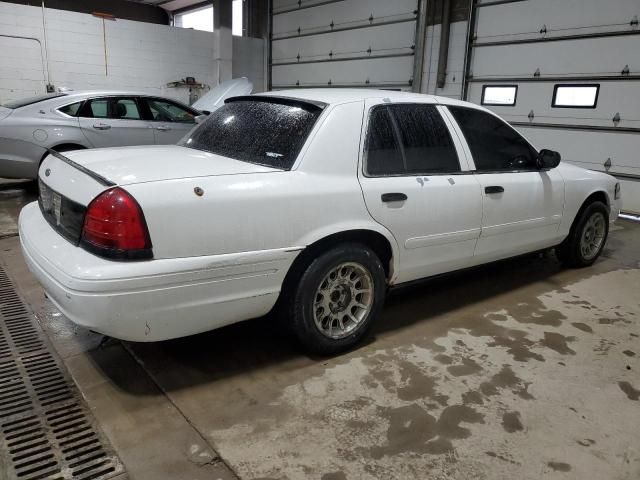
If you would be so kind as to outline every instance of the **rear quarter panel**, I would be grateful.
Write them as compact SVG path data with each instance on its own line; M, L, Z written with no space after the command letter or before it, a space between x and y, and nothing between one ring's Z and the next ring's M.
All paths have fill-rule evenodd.
M291 171L201 177L130 185L124 187L138 200L145 214L156 258L199 256L282 248L300 248L333 233L353 229L368 229L379 231L395 244L392 236L371 218L366 209L356 173L363 114L363 101L335 106L324 113ZM202 196L196 195L193 190L198 187L204 191Z

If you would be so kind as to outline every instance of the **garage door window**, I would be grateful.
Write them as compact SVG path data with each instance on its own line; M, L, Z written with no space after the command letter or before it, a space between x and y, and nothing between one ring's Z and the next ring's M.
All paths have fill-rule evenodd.
M491 86L485 85L483 87L481 105L502 106L516 106L517 89L517 85L509 85Z
M533 170L537 169L537 152L531 145L510 126L494 115L475 109L449 106L448 108L460 127L470 148L477 171L482 172Z
M596 108L600 84L578 84L574 85L560 84L556 84L554 88L552 107L557 108Z
M436 108L432 105L412 104L399 104L375 108L371 114L366 146L366 173L371 176L408 175L450 173L460 171L457 155L448 129Z

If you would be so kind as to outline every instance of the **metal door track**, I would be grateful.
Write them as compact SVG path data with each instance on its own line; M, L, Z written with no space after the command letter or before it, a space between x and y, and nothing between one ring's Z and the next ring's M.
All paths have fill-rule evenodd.
M94 480L111 478L124 472L123 466L111 447L99 430L93 417L84 403L62 364L27 310L4 271L0 266L0 480L54 480L71 479Z

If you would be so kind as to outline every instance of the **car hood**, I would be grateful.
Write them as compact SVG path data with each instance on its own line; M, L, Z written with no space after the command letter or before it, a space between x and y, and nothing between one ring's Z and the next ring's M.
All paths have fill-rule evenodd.
M170 145L172 146L148 146L82 150L64 153L70 160L118 185L123 185L186 178L210 176L276 172L280 170L185 147Z
M226 99L235 96L249 95L253 89L253 84L245 77L239 78L223 82L204 95L193 104L192 107L202 111L212 112L221 107Z

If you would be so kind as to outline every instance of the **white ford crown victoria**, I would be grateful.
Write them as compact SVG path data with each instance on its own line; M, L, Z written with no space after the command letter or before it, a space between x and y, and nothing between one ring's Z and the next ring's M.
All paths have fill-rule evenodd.
M39 170L40 199L24 208L20 217L20 236L25 258L53 302L75 323L110 336L133 341L154 341L190 335L265 314L276 307L301 342L310 350L328 354L348 348L362 338L382 307L389 286L555 246L560 260L573 267L593 264L605 245L610 224L619 213L619 186L613 177L560 163L557 152L538 150L495 114L471 104L448 99L400 92L331 89L285 91L230 99L178 146L127 147L47 155Z

